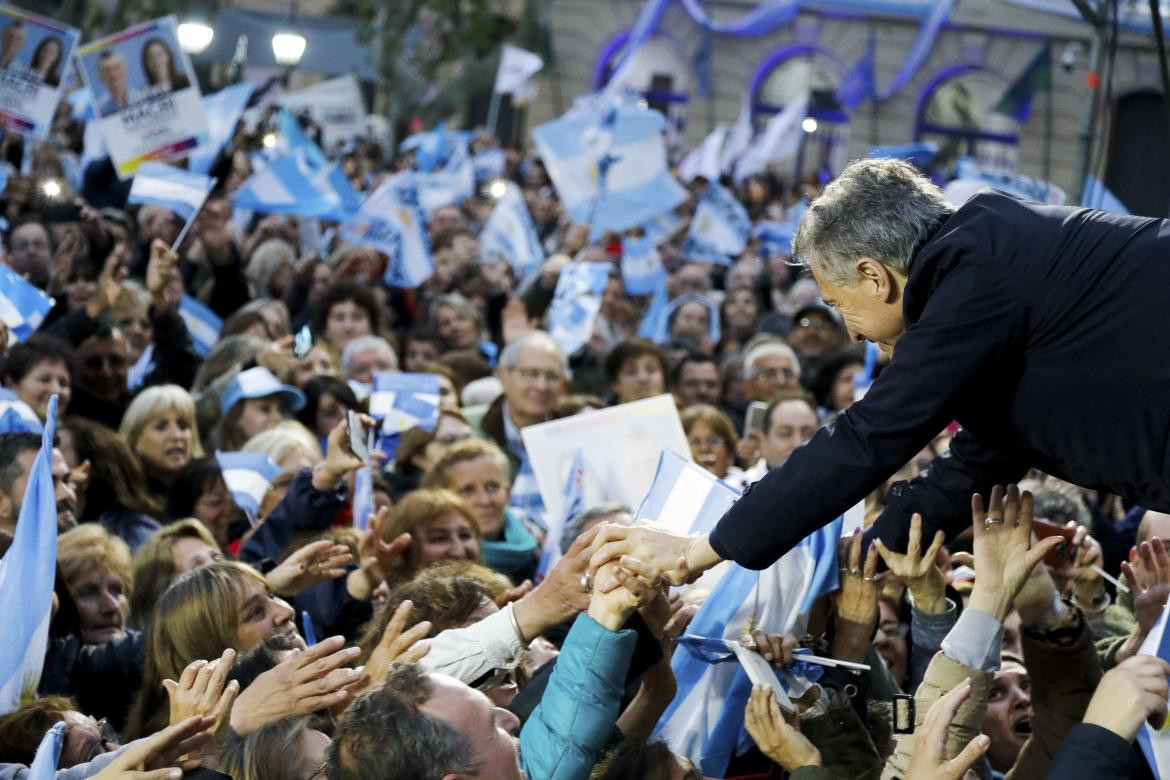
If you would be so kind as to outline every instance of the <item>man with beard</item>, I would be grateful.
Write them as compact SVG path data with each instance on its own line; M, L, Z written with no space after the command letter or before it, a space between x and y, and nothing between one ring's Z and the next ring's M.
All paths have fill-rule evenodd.
M7 433L0 435L0 531L15 532L25 491L32 467L41 446L41 433ZM57 508L58 529L61 533L77 525L77 495L70 481L70 471L67 463L59 448L53 447L51 467Z

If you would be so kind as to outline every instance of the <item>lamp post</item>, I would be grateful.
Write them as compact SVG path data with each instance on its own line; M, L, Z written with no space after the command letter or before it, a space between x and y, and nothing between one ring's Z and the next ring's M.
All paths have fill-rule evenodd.
M272 45L274 57L277 63L283 70L283 84L287 86L291 72L299 63L303 56L307 43L305 37L293 32L278 32L272 36Z
M197 56L203 53L214 39L214 29L203 21L195 20L189 20L178 25L177 34L180 45L190 56Z

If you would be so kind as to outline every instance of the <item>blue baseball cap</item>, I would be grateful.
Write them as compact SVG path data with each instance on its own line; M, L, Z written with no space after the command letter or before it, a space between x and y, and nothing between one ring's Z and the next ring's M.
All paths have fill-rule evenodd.
M245 399L261 398L280 394L282 402L288 411L294 413L303 408L306 402L305 396L298 388L281 383L276 376L264 367L255 367L241 372L232 380L220 398L221 413L225 414L238 402Z

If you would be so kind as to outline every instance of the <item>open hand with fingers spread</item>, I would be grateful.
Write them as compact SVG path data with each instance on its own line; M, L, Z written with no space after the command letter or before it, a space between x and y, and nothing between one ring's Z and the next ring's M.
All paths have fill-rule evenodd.
M1158 657L1147 655L1137 655L1124 661L1105 674L1100 680L1083 718L1083 722L1100 726L1113 732L1129 742L1134 740L1143 722L1148 722L1156 729L1161 729L1167 713L1167 697L1170 692L1166 679L1170 676L1170 663Z
M367 662L361 671L361 676L350 689L355 696L384 681L392 662L414 663L424 657L430 649L429 644L424 640L433 625L428 621L421 621L407 630L405 626L414 605L410 600L404 600L397 608L388 623L379 642L372 652Z
M877 550L892 574L902 581L911 592L916 607L926 614L938 614L946 611L945 577L936 564L936 558L945 538L944 531L938 530L925 553L920 554L921 542L922 515L916 513L911 516L908 545L905 553L890 551L880 539L876 540Z
M967 744L957 756L949 760L947 756L947 738L950 727L961 704L971 696L972 686L969 677L935 702L927 712L922 724L915 729L915 738L913 755L903 780L959 780L990 746L990 739L985 735L980 735Z
M348 547L336 544L327 539L306 544L295 551L268 573L265 578L273 592L285 597L293 597L331 579L335 579L346 575L345 567L354 561Z
M745 727L761 752L788 772L794 772L802 766L819 766L823 762L819 750L794 726L789 724L780 708L772 687L758 684L753 686L745 714Z
M1130 561L1121 563L1122 572L1129 586L1133 599L1133 606L1137 624L1114 656L1119 663L1135 655L1163 612L1167 600L1170 595L1170 557L1162 540L1156 536L1130 551Z
M212 758L219 753L227 734L228 722L231 710L240 690L238 681L225 682L237 655L233 649L227 648L219 659L209 662L197 659L186 667L177 682L169 679L162 680L170 702L170 724L174 726L194 717L213 717L213 725L208 729L211 739L190 757L202 761Z
M181 756L193 754L209 742L212 738L208 730L214 723L213 718L196 716L184 720L150 736L130 743L122 753L97 774L92 776L93 780L179 780L185 769L193 770L199 767L198 760L184 761Z

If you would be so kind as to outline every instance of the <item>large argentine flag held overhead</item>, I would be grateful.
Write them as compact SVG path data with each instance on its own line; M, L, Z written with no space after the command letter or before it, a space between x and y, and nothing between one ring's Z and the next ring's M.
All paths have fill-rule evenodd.
M743 252L752 231L752 223L743 205L727 190L715 181L711 181L695 211L687 237L682 249L683 258L687 260L716 263L726 265Z
M199 173L194 173L154 161L148 161L141 164L134 174L127 202L134 204L152 204L164 206L186 221L200 208L214 184L214 180Z
M533 138L561 199L574 221L590 224L594 236L608 230L621 231L642 224L656 215L674 208L686 198L686 192L669 173L663 133L665 119L657 112L632 106L608 106L595 109L575 109L562 117L535 128Z
M0 625L4 625L5 639L0 644L0 714L10 714L32 699L40 680L47 645L55 574L55 561L58 535L56 499L51 467L58 403L55 394L50 400L39 453L33 463L26 485L12 544L0 560Z

